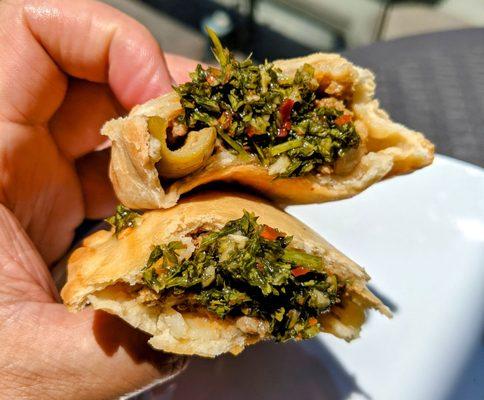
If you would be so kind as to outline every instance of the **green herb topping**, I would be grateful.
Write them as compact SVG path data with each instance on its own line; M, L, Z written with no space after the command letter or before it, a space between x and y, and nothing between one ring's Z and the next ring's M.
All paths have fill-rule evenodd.
M118 205L116 209L115 215L110 217L105 220L107 222L112 226L113 226L115 230L115 234L117 235L126 228L132 227L136 224L136 220L140 215L140 214L122 205Z
M300 339L310 338L320 331L319 316L328 311L332 304L338 303L342 287L334 276L326 272L321 258L291 247L291 237L270 227L258 223L254 214L245 212L242 218L228 222L221 230L204 232L195 238L197 245L190 257L180 260L179 251L185 247L180 241L174 241L165 246L156 246L150 255L143 273L144 282L161 297L174 296L179 299L177 306L179 311L205 309L221 318L248 316L267 321L272 338L282 341L293 338Z
M293 77L284 76L281 70L267 62L256 66L250 58L240 62L222 45L213 31L207 29L213 43L213 52L221 68L209 67L205 69L199 64L191 76L191 81L173 88L179 95L184 112L178 116L175 123L193 130L199 130L208 126L216 127L219 138L225 147L233 151L246 161L250 160L252 155L256 156L263 165L269 167L269 174L282 177L298 176L311 172L316 172L323 167L330 167L350 149L358 147L360 138L355 129L351 114L345 107L343 101L330 97L320 88L315 76L314 68L307 63L298 69Z

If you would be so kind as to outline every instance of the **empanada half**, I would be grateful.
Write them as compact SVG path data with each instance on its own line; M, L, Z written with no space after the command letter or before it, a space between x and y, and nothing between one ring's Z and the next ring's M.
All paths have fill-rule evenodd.
M316 100L310 102L310 108L317 104L317 110L328 108L328 116L321 112L318 122L326 126L326 131L318 131L310 121L300 121L302 111L297 109L300 93L290 94L294 99L276 98L280 110L257 117L240 133L240 125L234 128L230 123L235 117L241 118L241 109L206 125L199 121L194 123L198 130L191 130L178 121L188 112L185 104L191 103L185 99L183 108L178 93L172 92L134 108L127 117L116 119L105 124L101 132L112 140L112 153L110 176L119 200L128 207L139 209L167 208L175 205L181 195L201 185L214 181L233 181L251 187L280 204L321 202L351 197L379 180L398 174L407 173L430 164L433 160L434 146L421 134L393 121L374 98L375 86L374 76L369 70L358 67L337 54L316 53L305 57L276 61L272 64L278 72L279 82L295 80L307 69L311 75L306 86L314 84ZM321 137L332 143L346 124L357 132L356 140L339 150L335 148L326 149ZM244 146L249 154L243 157L227 144L231 136L246 135L247 142ZM171 151L166 143L167 134L185 136L186 140L180 148ZM263 91L260 82L253 92L243 95L257 106L257 91ZM273 144L291 142L291 148L296 145L301 140L299 149L285 150ZM256 145L270 140L272 148L264 148L258 154ZM331 113L343 114L349 120L332 118ZM284 129L284 117L290 125ZM327 164L319 163L329 156ZM290 86L285 85L283 90L290 91ZM222 133L229 139L222 140ZM161 133L153 134L154 129ZM311 135L311 141L306 140Z
M263 340L305 339L322 330L346 340L357 338L368 308L373 308L390 317L390 311L366 286L369 277L364 270L337 250L316 233L290 215L256 198L237 194L209 192L183 201L175 207L136 215L119 232L102 230L86 238L81 247L74 251L68 262L68 281L60 293L69 310L77 311L88 305L119 316L133 326L151 335L149 342L154 348L174 353L213 357L226 352L237 354L248 345Z

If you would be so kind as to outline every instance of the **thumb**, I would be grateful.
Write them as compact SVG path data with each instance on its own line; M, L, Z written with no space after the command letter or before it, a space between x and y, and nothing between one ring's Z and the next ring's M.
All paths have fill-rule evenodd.
M186 359L155 351L148 346L146 335L134 329L115 317L105 313L88 310L75 314L69 313L64 306L55 302L55 291L48 269L15 217L4 206L0 204L0 398L35 398L84 399L111 398L135 391L143 387L169 379L184 367Z

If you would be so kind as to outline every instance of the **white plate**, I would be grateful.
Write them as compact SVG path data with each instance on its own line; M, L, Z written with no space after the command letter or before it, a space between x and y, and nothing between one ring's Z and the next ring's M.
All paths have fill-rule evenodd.
M327 334L307 342L281 344L265 343L249 348L238 357L226 356L213 360L194 359L184 374L170 383L163 394L151 395L146 398L181 399L350 399L419 400L484 399L484 355L482 337L484 316L484 170L440 155L432 166L418 172L380 183L351 199L327 204L288 207L288 211L319 232L334 245L367 269L372 278L371 286L395 309L395 316L391 321L376 313L371 313L359 339L349 344Z

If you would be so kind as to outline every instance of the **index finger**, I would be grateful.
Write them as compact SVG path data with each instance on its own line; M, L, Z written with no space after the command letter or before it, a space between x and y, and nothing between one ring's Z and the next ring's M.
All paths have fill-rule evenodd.
M0 100L8 105L1 114L8 120L25 123L44 123L50 118L62 101L67 83L64 74L91 81L108 83L118 100L127 109L171 89L171 80L163 54L156 41L145 27L130 17L104 4L89 0L82 1L42 0L27 0L21 8L16 3L7 3L1 19L7 22L0 29L0 54L9 54L8 59L1 59L0 72L7 78L0 83Z

